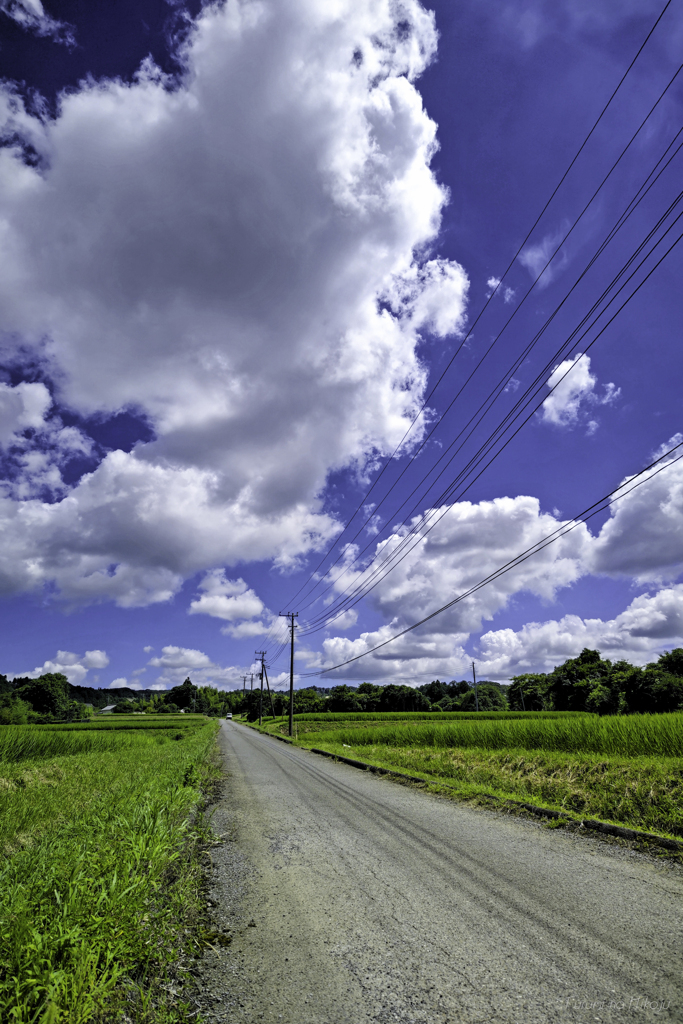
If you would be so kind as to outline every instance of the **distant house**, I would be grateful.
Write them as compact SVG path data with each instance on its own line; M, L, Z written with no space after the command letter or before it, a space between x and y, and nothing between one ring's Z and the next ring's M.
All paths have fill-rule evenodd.
M116 707L116 704L112 705L109 705L101 709L101 714L108 714L113 712Z

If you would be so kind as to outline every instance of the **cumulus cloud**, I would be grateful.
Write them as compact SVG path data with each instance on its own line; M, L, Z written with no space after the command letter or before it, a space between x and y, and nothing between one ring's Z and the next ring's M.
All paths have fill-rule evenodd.
M223 667L213 662L203 651L170 645L163 647L160 656L150 659L149 666L161 670L155 682L150 688L158 690L166 689L181 684L189 676L195 685L212 685L219 689L237 689L241 683L241 669L234 667Z
M672 580L683 571L683 463L671 460L664 463L665 468L632 491L611 507L610 517L591 546L588 567L594 573L632 577L641 582ZM678 433L667 444L664 450L668 451L683 439ZM621 493L629 491L631 485L628 477L622 484Z
M478 582L518 553L537 543L561 525L552 514L541 512L537 498L527 496L474 503L463 501L439 511L446 512L430 533L427 529L433 518L429 511L378 544L372 562L361 572L348 571L336 576L335 587L341 592L352 582L359 585L370 578L399 548L410 529L420 541L373 590L369 599L386 620L399 627L422 618ZM466 634L478 630L483 622L505 607L511 595L526 590L550 602L558 589L574 582L582 573L590 535L583 525L442 615L439 620L440 631Z
M573 427L579 422L583 406L608 405L614 402L620 395L620 390L612 383L606 384L604 394L600 395L596 392L597 378L591 371L591 358L583 353L565 360L556 367L547 382L552 391L542 404L541 418L543 422L559 427ZM595 432L599 424L596 420L590 420L587 425L589 435Z
M677 585L654 594L637 596L624 611L611 620L585 619L573 614L541 623L528 623L520 630L503 629L486 633L481 637L479 662L483 672L504 677L531 671L548 671L568 658L576 657L584 647L600 650L604 657L614 660L625 660L641 665L655 659L662 649L683 645L683 585Z
M75 426L63 426L62 420L52 410L52 397L46 386L39 382L22 382L15 386L0 382L0 445L3 450L4 472L5 478L0 483L0 494L19 501L35 497L48 500L63 496L68 490L62 475L64 469L73 458L92 456L93 441Z
M147 61L133 82L88 82L62 98L57 119L47 122L29 114L7 85L0 94L0 121L17 144L0 150L0 251L6 272L0 282L0 325L9 357L16 362L26 350L54 375L58 405L99 418L128 408L143 413L156 435L130 452L113 451L66 493L10 495L0 508L5 540L0 547L0 587L8 592L50 584L71 603L110 598L127 607L169 599L189 574L252 559L273 559L285 567L330 540L338 525L322 511L320 495L330 471L362 466L399 443L422 398L426 373L416 353L421 331L443 336L461 327L467 288L465 272L456 263L419 256L437 235L446 194L430 170L436 127L426 114L413 82L432 58L437 44L433 15L413 0L267 1L205 6L179 55L186 73L177 88ZM25 160L23 139L40 158ZM41 452L43 474L55 462Z
M236 638L259 635L268 631L274 618L254 591L240 578L233 580L227 578L224 570L216 569L207 573L199 585L201 596L190 603L188 614L204 614L228 621L231 625L223 628L223 632Z
M91 650L82 655L66 651L58 651L54 659L45 661L43 665L35 668L31 671L24 671L9 674L9 678L24 676L35 678L48 673L63 673L74 686L83 684L90 670L94 670L106 668L110 662L106 652L99 650Z
M631 479L624 480L618 500L596 536L584 524L430 622L334 675L349 678L401 679L406 682L466 674L472 658L494 679L526 671L543 671L580 652L584 646L596 647L612 658L627 658L643 663L654 658L663 645L683 644L683 584L662 586L676 579L683 569L683 462L674 462L672 457L659 474L650 476L631 492ZM425 617L557 529L561 521L556 513L542 513L535 498L516 497L475 504L457 503L426 538L377 587L369 599L385 619L385 626L354 639L336 636L325 639L321 656L308 655L311 668L330 666L364 653L409 625ZM560 589L589 573L619 577L664 587L654 594L637 596L622 614L608 621L571 616L530 623L520 630L500 629L484 633L477 651L470 639L517 594L529 592L550 603ZM405 531L398 531L377 546L372 564L362 573L338 575L335 587L340 592L351 580L365 579L397 549ZM663 449L667 451L682 439L676 434ZM419 536L422 520L414 521Z

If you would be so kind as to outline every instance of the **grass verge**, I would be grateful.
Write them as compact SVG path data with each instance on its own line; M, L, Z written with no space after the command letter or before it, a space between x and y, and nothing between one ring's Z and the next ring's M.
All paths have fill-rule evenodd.
M191 727L161 730L119 731L96 737L103 745L53 753L59 734L70 743L74 733L57 729L27 756L0 761L0 1019L15 1024L88 1024L92 1022L179 1022L189 1019L189 1009L177 995L184 963L199 947L203 911L201 853L209 831L203 816L203 794L219 772L214 758L216 723L197 718ZM74 737L79 741L90 733L78 731ZM3 731L7 749L12 738Z

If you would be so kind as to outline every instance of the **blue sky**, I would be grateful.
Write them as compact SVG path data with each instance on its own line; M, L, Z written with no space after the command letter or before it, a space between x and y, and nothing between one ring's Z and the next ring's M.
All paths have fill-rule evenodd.
M265 648L276 684L288 676L281 611L298 610L297 682L367 651L449 602L681 441L680 245L683 86L675 75L683 28L679 4L671 3L556 193L552 194L665 6L645 0L418 4L415 0L254 0L206 6L161 0L111 5L0 0L1 119L0 432L0 584L5 640L2 670L13 675L60 669L76 683L168 687L186 677L233 689ZM482 676L504 680L523 671L545 670L588 647L641 664L683 641L683 472L675 461L603 513L421 628L322 678L419 683L466 676L474 659ZM516 436L495 433L527 393L530 403ZM478 459L494 433L493 461Z

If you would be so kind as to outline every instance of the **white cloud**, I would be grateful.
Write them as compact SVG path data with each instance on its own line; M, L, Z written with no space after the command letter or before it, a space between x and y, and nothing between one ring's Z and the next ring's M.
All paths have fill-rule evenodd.
M478 652L471 644L471 634L479 632L484 622L505 609L512 596L527 591L550 603L557 592L589 572L662 585L662 581L677 579L683 569L683 461L670 464L629 493L629 479L622 484L623 497L611 507L610 516L595 537L583 525L417 630L329 677L381 679L418 683L436 677L465 676L474 657L482 672L496 679L527 671L544 671L577 654L586 646L600 649L607 657L644 663L654 658L663 646L683 645L683 584L665 587L655 594L636 597L626 610L613 620L585 619L573 615L526 624L521 630L499 629L483 634ZM429 536L408 555L368 598L386 620L382 628L353 639L336 636L324 640L322 656L309 655L310 668L339 663L366 651L440 607L558 528L560 516L541 513L536 499L524 496L474 504L456 503ZM340 591L353 579L365 578L398 547L403 530L379 544L372 565L362 574L339 575L335 588ZM676 434L662 449L666 452L682 438Z
M337 615L329 620L327 624L331 629L344 631L353 627L357 623L358 615L355 609L351 608L341 612Z
M610 517L591 546L588 567L592 572L632 577L641 582L671 580L678 576L683 569L683 461L670 464L664 463L665 468L612 506ZM668 451L682 439L678 433L667 444L664 450ZM630 483L628 477L622 484L622 491L629 491Z
M47 14L40 0L0 0L0 11L13 20L23 28L32 31L38 36L51 37L54 41L70 46L76 45L72 26L54 19Z
M259 597L247 585L241 578L234 580L227 579L224 570L217 569L208 572L200 583L199 588L203 593L200 597L192 602L188 611L189 614L205 614L230 621L255 618L263 613L265 606Z
M350 466L362 471L367 460L396 447L422 398L426 372L416 353L421 329L444 335L460 327L468 282L460 266L440 259L416 260L437 233L446 195L428 167L436 147L435 129L412 82L435 53L434 17L414 0L285 0L205 6L181 56L187 73L177 89L147 61L134 82L90 82L62 98L58 118L44 123L27 113L19 98L0 92L0 119L41 153L42 167L28 166L17 147L0 151L1 330L55 370L59 402L86 416L140 409L152 424L156 439L129 452L114 451L67 493L59 493L57 474L49 506L35 488L1 501L0 588L6 592L40 587L47 581L72 604L110 598L127 607L167 600L195 572L258 558L287 565L331 539L338 526L321 511L320 495L329 472ZM44 488L57 459L41 451L35 470Z
M515 289L505 285L500 289L501 281L499 278L492 276L487 281L487 286L489 290L485 298L489 299L498 288L499 290L498 294L503 298L505 304L510 304L513 300L516 293Z
M456 502L430 533L426 533L427 517L418 518L411 524L423 539L374 590L368 599L387 624L354 640L335 636L324 640L321 659L312 666L336 664L365 651L441 607L517 555L553 532L560 524L554 516L540 511L537 498L522 496L475 503ZM567 586L583 575L591 535L583 525L424 626L333 676L343 678L394 679L409 682L466 673L469 656L464 648L471 633L479 631L483 623L505 608L513 595L526 591L551 602L558 590ZM348 572L337 577L336 588L340 592L351 582L366 579L398 548L407 531L403 528L378 544L372 564L361 573Z
M22 382L14 388L5 383L0 383L0 443L5 446L11 441L16 441L17 435L29 428L40 429L44 427L44 418L52 403L51 395L44 384Z
M58 651L55 659L45 661L43 665L31 671L18 672L9 674L9 679L18 676L27 676L31 678L37 678L41 675L49 673L63 673L73 685L83 685L89 670L106 668L110 662L106 652L99 650L93 650L81 655L66 651Z
M614 402L620 395L620 390L612 382L605 385L605 393L601 396L596 393L597 378L591 371L590 357L584 354L579 354L563 361L553 371L546 384L554 391L543 401L541 417L543 422L560 427L572 427L579 422L582 406L608 405ZM592 418L587 425L589 437L597 430L599 423Z
M481 656L478 660L483 672L504 677L531 671L548 671L568 658L576 657L584 647L600 650L603 656L612 660L624 660L641 665L655 659L662 650L683 645L683 584L660 591L652 596L646 594L636 597L626 609L612 620L584 619L574 614L541 623L528 623L520 631L506 629L489 632L483 635L480 642Z
M113 688L128 687L129 685L126 677L118 677L111 682L109 688Z
M552 514L541 512L537 498L521 496L514 498L501 498L476 504L466 501L453 504L430 533L426 532L432 519L429 512L413 520L409 526L415 538L423 538L376 587L369 599L386 620L400 627L424 617L507 562L511 556L525 550L555 530L560 525ZM559 588L569 585L582 575L589 535L586 526L582 526L445 613L439 619L439 630L463 634L478 630L483 622L505 607L511 595L526 590L550 602ZM377 545L373 560L363 572L351 571L337 576L335 588L342 592L353 581L359 584L368 579L401 545L408 531L403 527Z
M224 668L211 661L208 655L198 650L170 645L162 648L161 656L150 659L149 666L161 669L161 673L149 688L155 690L163 690L182 683L188 676L197 685L212 685L219 689L234 689L241 685L242 670L236 667Z

